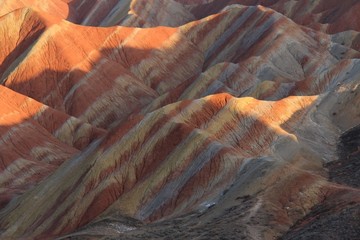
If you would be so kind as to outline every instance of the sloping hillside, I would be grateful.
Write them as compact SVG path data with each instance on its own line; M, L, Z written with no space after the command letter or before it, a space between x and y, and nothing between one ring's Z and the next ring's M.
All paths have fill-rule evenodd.
M3 47L0 56L0 238L21 239L90 239L94 238L135 239L299 239L303 236L316 239L353 239L360 235L359 217L360 192L355 180L358 175L357 161L360 144L357 138L360 121L360 29L357 13L359 1L311 1L171 0L95 1L89 0L45 1L22 1L0 0L0 41Z

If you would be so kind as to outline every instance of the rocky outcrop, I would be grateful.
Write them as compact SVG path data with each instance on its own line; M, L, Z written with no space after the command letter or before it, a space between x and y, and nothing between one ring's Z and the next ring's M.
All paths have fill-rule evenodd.
M196 4L199 3L195 0L193 3L191 12L198 18L202 18L211 14L213 14L228 6L239 4L244 5L262 5L273 9L283 14L299 24L330 33L335 33L350 30L360 31L358 18L356 13L360 6L360 2L353 0L344 0L340 6L338 1L328 1L324 0L312 1L299 1L277 0L237 0L211 1L204 3Z
M59 18L67 19L72 21L76 20L75 14L69 6L68 4L69 0L63 0L57 1L51 0L47 1L39 0L21 0L17 1L7 0L2 0L1 2L0 17L18 9L30 7L35 10L48 13L49 14Z
M158 95L180 84L186 79L199 72L203 59L202 54L193 44L174 29L161 27L154 29L133 29L121 27L98 29L89 32L87 28L61 20L52 24L39 38L34 40L29 50L19 57L14 56L3 76L4 85L14 90L31 97L61 111L100 127L106 128L115 121L125 120L130 113L150 102ZM17 40L17 35L7 37L10 44L15 44ZM163 62L163 58L172 52L173 58L167 62ZM176 53L172 48L181 42L182 48ZM77 40L82 38L84 42L81 49L77 47ZM181 66L171 71L175 62ZM3 18L9 18L18 12L14 12ZM35 18L39 16L36 12L31 11ZM100 109L103 109L101 115L97 114ZM39 62L35 67L33 62ZM17 11L30 11L26 9ZM156 71L153 66L158 66ZM19 21L19 27L23 24ZM168 79L162 82L161 79ZM152 36L156 35L156 40ZM122 107L126 105L126 110Z
M359 125L342 134L338 143L339 160L328 163L326 166L329 170L329 175L331 180L340 184L350 186L345 191L340 194L331 195L320 204L316 205L307 216L297 222L281 239L301 239L305 238L312 239L339 239L343 238L352 239L356 239L360 233L359 210L358 200L360 196L358 189L360 184L359 179L360 170L359 163L360 152L359 149Z
M93 127L93 126L80 120L53 109L30 98L15 92L5 87L0 86L0 98L1 110L0 127L1 137L0 146L1 150L0 161L1 179L0 177L1 193L0 203L1 207L5 206L11 199L16 197L35 186L40 181L58 168L63 162L80 153L80 151L86 148L91 142L105 134L105 130Z
M317 225L326 224L337 215L339 222L356 222L356 218L349 217L349 211L357 211L360 202L358 186L344 179L343 175L358 174L347 170L357 156L356 129L340 135L360 123L360 68L357 25L338 21L342 17L346 18L357 6L356 1L347 1L341 6L335 2L313 1L168 1L107 1L75 0L63 2L61 14L51 15L56 8L51 1L47 8L38 1L32 6L30 1L4 1L0 22L0 40L5 47L0 53L0 218L0 237L5 238L71 238L93 237L138 239L172 237L216 239L221 236L228 238L271 239L280 237L291 239L303 234L310 234ZM356 236L356 224L351 224L355 230L348 236ZM302 15L312 18L306 22ZM325 233L332 234L327 227Z
M190 12L184 5L173 0L153 0L149 1L139 0L130 0L120 1L116 0L106 1L100 1L77 0L68 2L70 9L77 13L77 18L74 22L84 25L95 26L111 26L118 25L136 27L172 26L179 26L192 20L194 20L194 16Z

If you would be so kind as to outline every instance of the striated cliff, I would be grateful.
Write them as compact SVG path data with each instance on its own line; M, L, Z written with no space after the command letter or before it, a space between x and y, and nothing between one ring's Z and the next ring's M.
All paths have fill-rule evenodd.
M0 0L0 64L0 239L91 239L95 238L134 239L294 239L355 239L360 233L360 194L358 181L359 169L360 79L358 1L345 0L341 4L336 1L157 0L99 1L86 0L48 1L22 1Z

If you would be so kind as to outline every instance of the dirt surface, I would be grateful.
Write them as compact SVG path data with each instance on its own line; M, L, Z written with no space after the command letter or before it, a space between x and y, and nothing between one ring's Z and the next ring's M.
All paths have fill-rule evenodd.
M331 198L314 207L310 213L304 218L299 221L292 227L293 228L280 239L285 240L305 240L312 239L316 240L321 239L325 240L330 239L359 239L360 235L360 204L355 202L348 205L344 205L340 203L335 204ZM359 189L360 185L360 125L347 131L341 135L338 146L339 160L328 164L326 166L329 170L329 174L330 180L340 184Z
M340 139L338 148L340 160L330 163L326 166L329 170L330 179L335 182L342 184L348 185L356 188L360 188L360 125L351 129L342 134Z

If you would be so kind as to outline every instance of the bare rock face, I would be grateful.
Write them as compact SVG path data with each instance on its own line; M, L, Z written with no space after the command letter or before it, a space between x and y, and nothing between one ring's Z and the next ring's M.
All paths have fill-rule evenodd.
M360 195L359 186L360 60L360 28L357 11L360 5L358 1L325 1L157 0L95 1L89 0L45 1L22 1L0 0L0 64L0 239L46 239L59 237L63 239L221 239L355 239L360 235L359 217Z
M298 221L281 239L340 239L344 238L351 239L356 239L360 233L360 223L359 219L360 209L358 204L353 200L354 194L350 195L346 193L339 195L331 196L323 201L321 204L316 205L306 217ZM340 154L339 160L328 163L326 166L329 170L330 180L340 184L355 188L359 188L360 183L359 179L360 169L359 159L360 155L359 146L359 125L342 134L339 140L338 150Z
M18 9L29 7L30 7L35 10L46 12L57 17L72 20L74 20L74 17L69 6L67 5L68 0L63 0L57 1L51 0L47 1L39 0L21 0L17 1L7 0L2 0L1 3L0 16L6 15L7 14Z
M260 5L271 8L281 13L290 18L297 23L303 25L322 31L333 33L350 30L360 31L359 27L360 27L357 14L354 13L359 10L360 4L357 0L344 0L340 6L339 1L332 0L328 1L324 0L310 1L299 1L277 0L230 0L218 1L216 0L199 2L195 0L193 1L189 1L186 3L192 3L190 8L192 13L197 17L203 17L209 14L213 14L226 7L239 4L251 6Z

